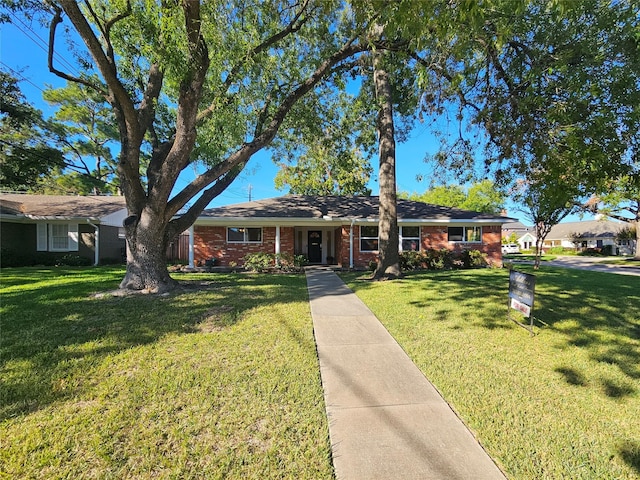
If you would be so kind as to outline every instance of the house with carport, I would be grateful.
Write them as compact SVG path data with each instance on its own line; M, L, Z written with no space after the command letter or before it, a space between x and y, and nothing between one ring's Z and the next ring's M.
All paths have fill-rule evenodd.
M377 260L378 248L379 197L373 196L318 196L289 195L280 197L214 208L203 211L189 231L191 265L203 265L214 260L216 265L227 266L231 264L242 265L245 255L260 252L306 256L310 264L335 265L344 268L366 268L369 262ZM434 249L465 250L477 250L483 253L490 264L501 265L501 231L503 223L514 222L512 218L406 200L397 200L397 211L401 251Z

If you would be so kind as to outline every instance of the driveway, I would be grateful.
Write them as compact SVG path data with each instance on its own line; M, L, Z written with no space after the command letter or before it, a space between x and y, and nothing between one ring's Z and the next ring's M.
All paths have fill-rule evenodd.
M554 261L542 262L542 265L546 265L569 268L605 272L624 275L640 276L640 263L637 265L611 265L606 262L611 261L620 260L620 257L600 257L578 256L558 256Z

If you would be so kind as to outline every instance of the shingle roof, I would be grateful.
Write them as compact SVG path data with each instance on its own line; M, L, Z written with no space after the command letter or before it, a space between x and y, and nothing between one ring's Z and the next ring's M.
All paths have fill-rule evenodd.
M55 217L70 218L100 218L126 208L124 196L71 196L49 195L9 194L0 194L0 213L11 215L31 217L42 217L51 218Z
M200 216L206 218L282 218L321 219L326 216L336 218L377 219L379 210L379 196L320 196L288 195L279 197L220 207L205 210ZM460 220L466 220L504 222L514 220L508 218L490 214L469 211L408 200L397 200L398 219Z
M584 238L613 238L622 229L626 226L625 224L608 220L592 220L590 221L571 222L561 223L553 226L546 238L547 240L568 239L575 233L579 234Z

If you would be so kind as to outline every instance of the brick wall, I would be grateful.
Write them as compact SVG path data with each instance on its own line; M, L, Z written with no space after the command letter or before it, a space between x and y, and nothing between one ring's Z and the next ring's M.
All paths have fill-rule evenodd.
M439 249L443 248L456 251L467 250L478 250L487 255L487 261L491 264L499 265L502 261L501 244L501 226L482 226L482 243L468 243L464 242L450 243L447 239L447 226L423 226L421 229L422 248L426 249L430 248Z
M217 265L228 266L232 261L239 265L243 265L243 258L246 254L263 252L275 254L275 247L276 227L262 227L262 243L228 243L226 237L226 227L208 226L194 226L194 263L199 266L207 260L213 258L217 259ZM294 254L294 227L280 227L280 253Z
M196 226L194 233L194 258L196 265L202 264L210 258L216 258L218 265L228 266L231 261L239 265L243 264L243 257L249 253L266 252L275 254L275 227L263 227L263 241L259 243L226 243L226 227ZM501 226L483 226L482 243L450 243L447 239L447 226L421 226L421 249L446 249L458 251L465 249L474 249L486 254L488 262L499 265L502 261L501 246ZM339 266L348 269L350 258L350 225L343 225L335 230L335 259ZM354 266L360 268L366 268L370 261L377 261L377 254L373 252L360 252L360 228L355 224L353 230ZM281 253L293 254L295 246L294 227L280 227Z

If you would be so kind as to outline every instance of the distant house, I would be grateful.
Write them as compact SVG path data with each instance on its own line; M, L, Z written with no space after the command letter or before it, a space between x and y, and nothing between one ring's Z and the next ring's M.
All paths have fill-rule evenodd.
M87 258L93 265L107 260L111 262L122 260L125 247L125 241L120 228L126 215L125 197L111 196L67 196L12 194L0 194L0 244L5 265L8 258L21 259L22 263L31 264L39 260L71 254Z
M502 237L508 239L514 234L517 242L521 250L529 250L534 249L536 240L534 227L524 225L524 224L518 221L519 222L509 222L504 224L502 228Z
M560 247L572 249L576 249L580 251L588 249L593 249L600 250L607 246L611 246L611 252L627 255L633 253L633 241L616 242L616 235L628 225L624 223L603 219L599 220L560 223L552 227L543 244L543 248Z
M280 254L305 255L311 264L334 264L344 267L366 267L370 261L378 259L378 221L379 197L351 196L311 196L289 195L281 197L209 209L201 214L190 231L192 262L199 264L215 258L217 265L242 264L245 254L260 252ZM510 218L399 199L397 206L401 250L449 249L454 250L472 249L483 252L490 263L501 264L501 230L504 223L514 220Z

